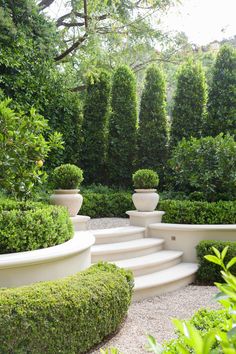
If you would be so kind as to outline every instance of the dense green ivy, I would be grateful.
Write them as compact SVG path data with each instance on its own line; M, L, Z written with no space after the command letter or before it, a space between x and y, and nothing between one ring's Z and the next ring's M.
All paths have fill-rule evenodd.
M107 128L109 108L110 84L110 77L104 70L98 75L90 75L87 80L87 87L84 108L84 117L82 129L83 139L83 147L81 157L81 164L84 170L85 176L85 182L90 183L96 183L103 182L105 178L105 165L107 142Z
M209 90L208 113L204 131L205 135L210 135L215 136L222 132L234 135L236 134L236 51L233 47L227 46L223 46L219 51L213 71L213 79Z
M167 145L168 139L167 130L166 107L166 89L164 76L161 70L156 66L152 66L147 69L145 85L142 95L139 119L138 142L138 159L137 163L140 168L146 168L155 170L159 174L162 183L164 174L167 156Z
M189 60L180 67L177 79L177 87L174 99L174 104L172 114L171 141L170 142L171 148L175 146L182 138L199 137L201 136L206 109L207 90L204 72L200 63L195 64L193 61Z
M110 184L126 186L131 184L131 178L134 167L136 154L137 132L137 109L136 84L134 75L130 69L126 66L121 66L116 71L113 78L111 108L112 110L109 123L108 148L108 175Z

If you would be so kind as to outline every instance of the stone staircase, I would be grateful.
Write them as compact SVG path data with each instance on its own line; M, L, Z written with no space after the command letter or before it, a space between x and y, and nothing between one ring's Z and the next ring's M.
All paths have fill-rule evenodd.
M93 230L92 232L96 239L95 244L91 249L92 263L100 261L108 261L114 263L118 266L123 268L132 270L134 274L135 278L134 300L138 300L152 296L175 290L194 281L195 274L197 270L197 263L188 263L182 262L183 251L165 250L165 243L162 238L148 237L148 228L139 226L128 226L109 229L99 230Z

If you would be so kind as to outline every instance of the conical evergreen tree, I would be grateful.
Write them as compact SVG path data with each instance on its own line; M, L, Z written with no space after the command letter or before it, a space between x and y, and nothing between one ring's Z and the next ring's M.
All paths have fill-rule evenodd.
M160 69L156 66L152 66L147 69L145 86L142 94L139 119L138 142L138 166L141 168L149 168L157 171L163 182L164 171L167 157L167 145L168 139L166 109L166 87L164 75Z
M109 125L108 157L109 183L114 185L127 186L131 184L131 179L133 171L136 153L137 127L137 108L136 87L136 83L134 75L130 68L126 66L121 66L116 71L113 78L112 93L111 105L112 111L110 118Z
M99 75L91 75L87 80L87 88L84 109L84 118L82 128L83 140L83 144L81 158L81 165L84 169L85 183L99 183L104 182L106 149L107 145L107 123L109 108L110 82L110 75L103 70Z
M189 60L182 65L178 73L177 80L177 87L174 99L174 104L172 114L171 140L170 143L171 149L184 137L188 140L191 136L196 138L201 137L206 110L207 88L204 72L200 63L195 63L191 60Z
M223 46L219 51L213 71L212 83L209 90L208 111L204 132L205 135L215 136L222 132L226 134L227 132L233 135L236 135L236 51L233 47L227 46Z

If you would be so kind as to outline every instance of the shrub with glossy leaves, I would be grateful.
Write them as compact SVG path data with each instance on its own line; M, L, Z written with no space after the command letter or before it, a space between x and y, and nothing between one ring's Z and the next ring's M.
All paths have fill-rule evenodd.
M60 166L55 168L52 175L52 182L55 189L77 189L83 180L83 172L78 166L70 164L64 164Z
M199 139L193 138L189 140L183 139L178 145L173 152L172 158L170 161L170 165L172 169L172 184L174 189L187 193L198 192L202 192L201 197L209 201L224 200L232 200L236 198L236 143L233 137L228 135L224 136L221 134L216 137L207 137Z
M158 174L154 171L149 169L141 169L137 171L132 175L132 178L135 189L151 189L157 187L159 183L159 178Z

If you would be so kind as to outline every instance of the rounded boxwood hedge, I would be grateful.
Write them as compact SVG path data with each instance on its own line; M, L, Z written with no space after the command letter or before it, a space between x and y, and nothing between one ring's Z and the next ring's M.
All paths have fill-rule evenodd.
M80 273L57 281L37 283L30 286L0 290L0 339L1 353L11 353L18 354L29 353L33 354L44 353L52 354L57 353L68 354L75 354L84 353L100 342L107 336L113 333L118 329L125 317L131 300L133 284L133 278L131 272L120 269L111 264L99 263Z
M11 200L4 199L0 201L0 254L26 251L49 247L60 244L70 239L73 235L73 227L67 211L65 208L57 206L53 206L40 203L30 203L18 202Z

